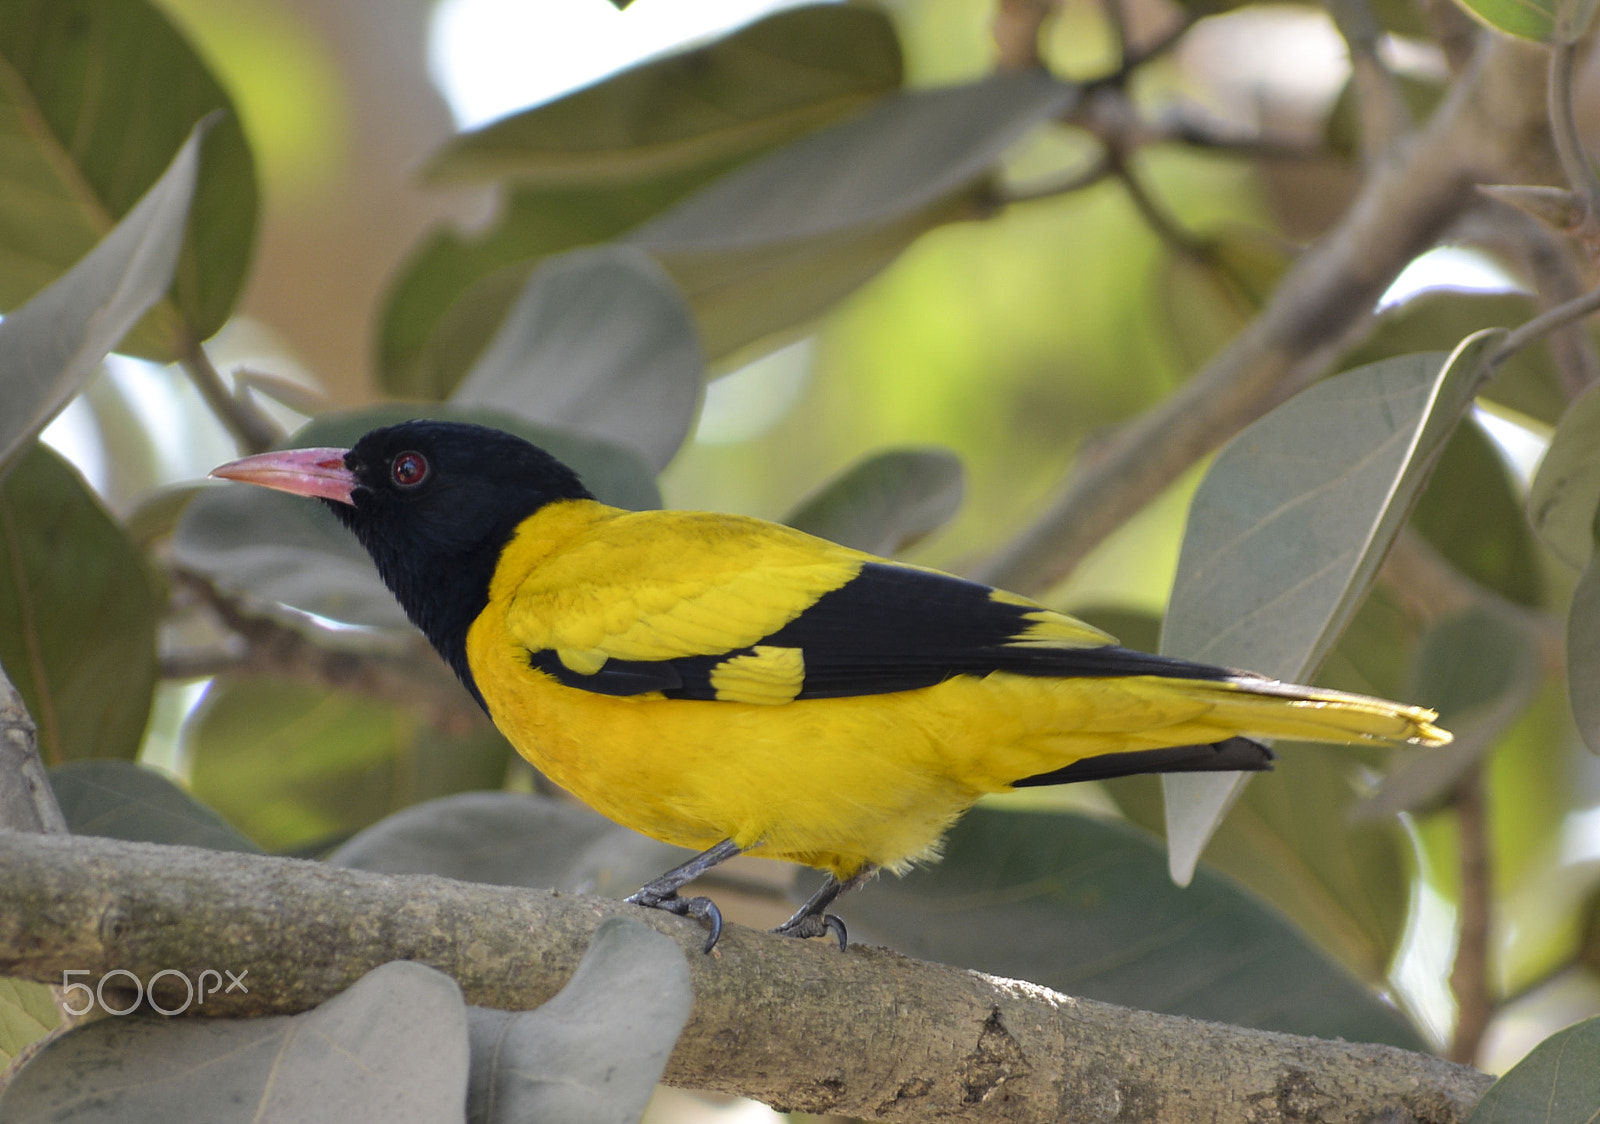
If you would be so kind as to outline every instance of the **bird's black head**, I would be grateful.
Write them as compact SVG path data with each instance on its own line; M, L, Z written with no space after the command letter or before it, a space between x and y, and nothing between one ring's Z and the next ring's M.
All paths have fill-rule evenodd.
M413 421L371 430L350 449L312 449L266 454L225 465L212 474L323 499L368 550L384 580L411 619L477 694L465 656L466 631L487 602L489 585L502 550L522 521L550 502L592 498L574 472L541 449L513 435L483 426L439 421Z

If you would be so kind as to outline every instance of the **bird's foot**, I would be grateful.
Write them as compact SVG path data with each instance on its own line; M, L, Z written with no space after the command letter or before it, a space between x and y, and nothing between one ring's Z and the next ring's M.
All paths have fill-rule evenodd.
M831 935L835 937L841 952L847 948L848 936L845 924L838 916L830 913L808 912L803 910L772 930L776 934L805 939Z
M709 931L703 950L707 954L711 953L720 938L723 926L721 911L711 899L704 897L681 898L675 891L661 892L653 891L648 886L625 898L627 902L649 908L658 909L680 916L694 918L706 924Z

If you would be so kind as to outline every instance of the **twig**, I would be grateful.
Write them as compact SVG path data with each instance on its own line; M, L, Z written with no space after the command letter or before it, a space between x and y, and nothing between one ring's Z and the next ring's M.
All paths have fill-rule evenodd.
M1412 127L1411 116L1398 81L1381 60L1377 49L1382 30L1366 0L1330 0L1328 7L1337 29L1346 42L1352 67L1352 84L1355 95L1363 163L1370 165L1394 148Z
M151 981L160 969L248 969L250 991L208 997L204 1013L286 1013L305 1009L343 990L372 967L396 959L419 960L457 979L468 1003L517 1010L544 1003L566 982L598 924L607 916L631 915L682 944L696 1002L664 1075L670 1084L750 1096L786 1109L880 1119L1083 1123L1129 1118L1224 1123L1305 1120L1309 1105L1323 1124L1392 1119L1462 1122L1492 1079L1465 1067L1399 1049L1241 1029L1075 999L1033 985L913 960L870 946L839 950L729 925L713 958L698 953L704 932L684 920L595 897L462 883L435 877L383 875L288 859L98 839L0 833L0 974L59 981L63 968L89 968L88 985L114 967Z
M363 695L390 702L418 715L442 732L461 733L485 726L488 721L439 658L418 639L398 654L342 651L320 645L300 631L256 611L218 590L204 576L176 566L169 572L172 585L198 598L243 645L241 650L212 649L164 654L161 668L164 678L182 679L224 674L272 676Z
M1085 189L1107 178L1111 170L1110 163L1102 154L1085 168L1056 180L1027 185L998 193L995 202L1002 206L1057 197Z
M1472 764L1456 786L1451 799L1458 818L1461 887L1458 920L1458 945L1449 983L1457 1003L1457 1025L1450 1051L1451 1059L1465 1065L1475 1061L1494 1009L1489 980L1489 961L1492 918L1491 889L1492 875L1486 789L1481 761Z
M1037 592L1064 578L1092 548L1179 477L1194 462L1324 372L1366 326L1378 298L1408 261L1427 248L1473 198L1469 186L1515 164L1544 118L1544 100L1532 75L1543 63L1533 51L1504 39L1486 39L1483 51L1426 128L1397 159L1376 166L1338 227L1296 261L1259 316L1225 349L1182 387L1116 434L1098 463L1081 466L1036 522L983 566L978 576L990 583Z
M1037 69L1043 66L1039 50L1039 39L1043 23L1055 6L1054 0L999 0L991 30L997 47L996 69L1003 71Z
M1489 367L1497 366L1516 352L1549 334L1600 310L1600 286L1526 322L1510 332L1490 360Z
M284 435L277 423L246 396L236 396L230 393L199 342L189 341L187 350L180 360L181 365L214 413L234 437L242 452L255 453L265 451Z
M1564 173L1572 190L1584 201L1584 216L1576 234L1593 255L1600 246L1600 178L1584 152L1578 132L1572 101L1572 88L1576 43L1562 42L1559 38L1550 48L1547 94L1551 136Z

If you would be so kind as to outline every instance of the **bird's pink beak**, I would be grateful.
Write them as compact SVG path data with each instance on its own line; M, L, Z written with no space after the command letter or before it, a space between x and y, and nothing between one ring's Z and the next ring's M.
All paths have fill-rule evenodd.
M345 466L346 448L311 448L261 454L230 462L211 471L211 476L253 484L306 497L316 497L353 505L352 492L356 483L355 477Z

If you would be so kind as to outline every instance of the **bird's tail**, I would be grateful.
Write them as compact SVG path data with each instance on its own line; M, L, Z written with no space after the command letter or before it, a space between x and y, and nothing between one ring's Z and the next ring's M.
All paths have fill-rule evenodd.
M1201 690L1214 708L1212 718L1220 723L1250 736L1339 743L1377 742L1438 747L1451 741L1451 733L1433 724L1438 716L1435 711L1367 696L1246 676L1240 676L1218 681L1195 680L1182 683L1168 680L1169 688Z

